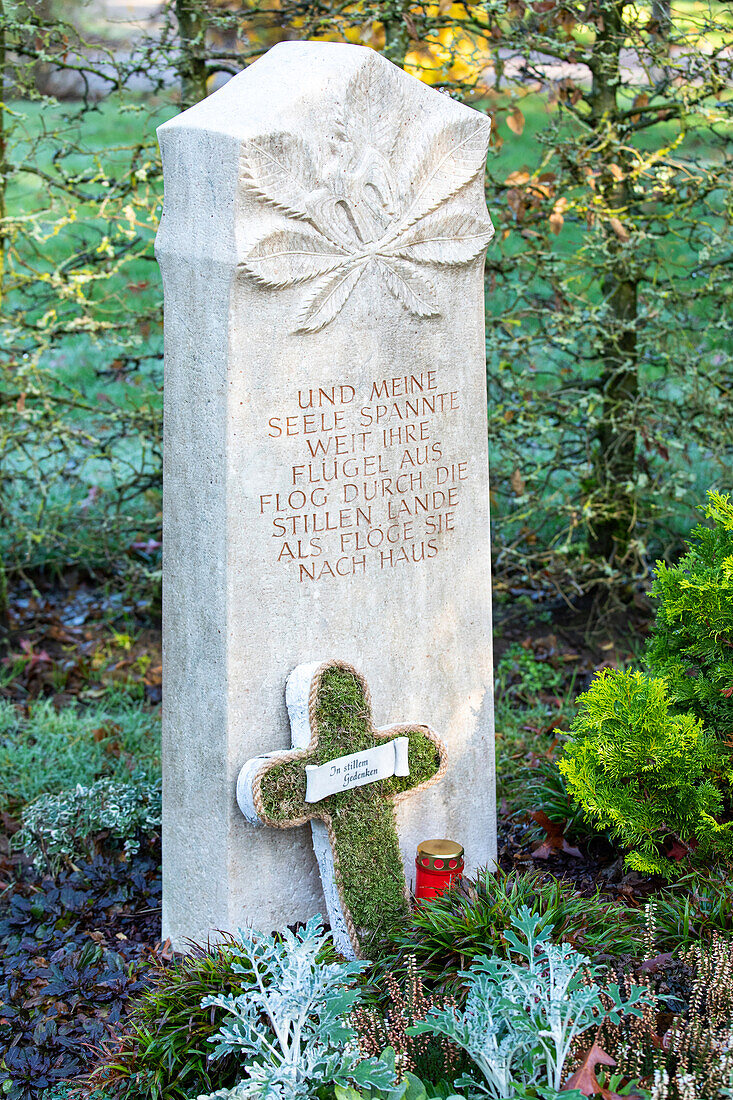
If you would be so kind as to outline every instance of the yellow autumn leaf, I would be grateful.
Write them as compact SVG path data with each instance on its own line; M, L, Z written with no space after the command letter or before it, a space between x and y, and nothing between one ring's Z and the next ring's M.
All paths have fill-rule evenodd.
M630 238L630 234L621 221L616 217L610 217L609 222L617 237L623 242L626 243Z
M510 129L515 135L520 136L522 133L524 128L525 122L524 116L519 108L515 107L512 112L507 118L507 124Z

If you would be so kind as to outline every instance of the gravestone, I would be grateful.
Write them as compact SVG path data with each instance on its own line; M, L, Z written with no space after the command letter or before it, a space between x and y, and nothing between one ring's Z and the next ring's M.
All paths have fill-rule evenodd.
M469 872L495 859L489 525L482 257L492 232L482 188L489 120L410 77L368 48L329 43L279 44L215 94L159 128L165 179L164 210L156 246L164 281L165 324L163 863L163 930L176 946L248 923L269 930L324 910L324 901L308 826L273 830L248 824L235 802L236 777L247 760L291 743L284 691L287 677L297 665L334 657L359 669L374 692L376 726L429 722L447 745L447 769L439 781L398 802L396 816L406 876L412 879L416 846L425 837L448 836L464 844Z

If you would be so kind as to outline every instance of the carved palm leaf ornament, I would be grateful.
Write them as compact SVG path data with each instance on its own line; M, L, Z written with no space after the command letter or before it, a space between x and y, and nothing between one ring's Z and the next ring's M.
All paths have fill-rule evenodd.
M373 725L370 693L366 681L354 668L340 660L299 665L288 678L286 695L293 749L274 751L249 760L239 772L236 800L249 823L286 829L310 823L331 927L337 947L347 956L358 956L374 935L410 908L395 820L395 803L413 793L441 780L447 766L447 750L438 735L425 725L411 724L378 729Z
M399 119L401 92L397 70L375 59L352 79L343 98L330 150L321 153L297 136L282 131L249 141L243 151L243 187L258 199L290 220L257 241L239 266L262 286L274 290L307 283L294 332L318 332L336 317L366 272L373 271L392 296L412 315L423 319L440 315L431 272L466 265L481 256L495 231L486 212L480 216L453 203L454 208L442 209L485 169L486 121L469 117L445 124L431 135L419 134L419 149L413 157L397 148L400 138L392 120Z

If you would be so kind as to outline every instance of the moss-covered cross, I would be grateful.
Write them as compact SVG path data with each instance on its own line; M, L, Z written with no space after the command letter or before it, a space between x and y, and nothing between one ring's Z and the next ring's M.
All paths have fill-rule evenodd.
M359 955L377 933L410 908L397 834L394 807L397 800L441 778L448 762L444 743L427 725L403 725L377 729L373 725L370 692L365 679L347 663L335 660L297 667L288 680L286 695L294 749L274 752L247 762L241 771L237 787L238 802L249 822L287 829L310 821L332 927L337 944L346 953ZM316 802L306 802L307 766L338 763L339 758L365 753L398 738L406 738L409 775L392 775L324 797Z

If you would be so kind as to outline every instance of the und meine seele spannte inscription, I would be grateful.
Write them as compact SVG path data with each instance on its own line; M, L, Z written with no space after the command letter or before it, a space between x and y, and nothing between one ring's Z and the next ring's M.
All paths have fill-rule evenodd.
M455 531L463 487L469 478L470 460L465 456L448 453L442 438L448 419L461 411L460 391L443 384L444 371L432 369L401 376L372 378L366 382L344 381L325 387L298 387L291 406L266 419L266 437L288 457L278 455L273 468L288 471L287 483L259 492L258 512L269 523L277 565L288 567L299 582L320 581L435 560Z

